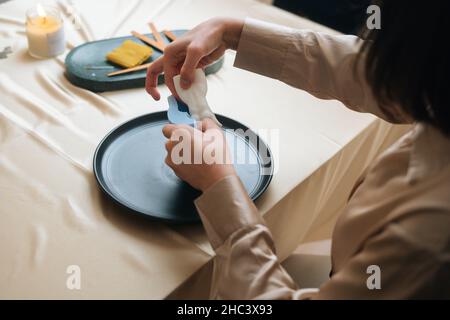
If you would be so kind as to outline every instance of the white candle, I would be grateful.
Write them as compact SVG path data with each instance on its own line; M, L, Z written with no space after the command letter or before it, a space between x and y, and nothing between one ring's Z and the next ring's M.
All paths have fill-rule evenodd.
M32 9L27 12L26 33L27 35L29 52L33 57L42 58L54 57L64 52L66 43L65 42L64 28L60 13L56 8L49 6L43 6L38 4L36 8Z

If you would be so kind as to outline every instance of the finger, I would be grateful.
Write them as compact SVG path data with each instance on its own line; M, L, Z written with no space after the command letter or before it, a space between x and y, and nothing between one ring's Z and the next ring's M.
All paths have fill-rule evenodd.
M164 54L164 73L165 83L173 95L178 99L180 99L176 91L173 81L173 77L179 74L181 67L181 62L184 57L180 57L180 52L183 52L184 41L181 41L181 39L177 39L177 40L168 45L165 49Z
M180 99L178 94L177 94L175 86L173 81L173 77L177 75L179 73L177 68L175 66L165 65L164 68L164 75L165 83L173 95L178 99Z
M164 62L162 57L160 57L151 64L147 71L145 87L147 92L156 100L160 100L160 95L157 89L159 75L163 72L163 66Z
M168 154L165 159L165 164L171 168L173 169L174 165L174 163L172 161L170 154Z
M204 132L210 129L220 129L220 128L216 123L216 122L209 118L206 118L201 121L201 131Z
M182 124L177 125L175 124L168 124L164 126L162 130L163 134L166 138L170 139L173 134L176 130L184 130L191 134L193 133L194 128L188 125Z
M185 61L184 62L180 72L180 84L183 89L188 89L195 80L195 71L200 61L204 55L204 51L201 46L197 45L191 43L187 48Z
M165 144L165 148L168 154L170 155L174 147L180 143L180 141L167 140ZM182 149L181 151L181 156L182 154Z
M177 125L173 124L168 124L164 126L162 130L164 136L168 139L171 137L173 132L177 129Z
M170 140L167 140L165 144L165 148L168 153L170 153L174 146L174 142Z

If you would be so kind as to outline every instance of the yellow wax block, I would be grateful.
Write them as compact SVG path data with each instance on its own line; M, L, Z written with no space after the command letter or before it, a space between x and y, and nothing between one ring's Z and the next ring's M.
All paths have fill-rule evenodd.
M137 66L141 64L145 61L152 55L153 51L149 46L141 45L131 40L125 40L121 46L108 53L106 57L107 60L124 67L129 68Z

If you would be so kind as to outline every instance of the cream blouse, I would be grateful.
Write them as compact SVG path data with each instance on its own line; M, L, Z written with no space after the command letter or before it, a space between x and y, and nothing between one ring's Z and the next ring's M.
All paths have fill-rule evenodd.
M433 127L419 122L413 129L381 155L367 170L355 187L344 211L338 220L332 238L332 271L330 279L319 288L309 289L298 287L282 267L276 255L271 233L237 177L229 176L215 184L195 201L209 239L216 253L210 298L229 299L361 299L450 298L450 140ZM334 36L303 30L295 30L247 18L238 46L235 66L282 81L297 88L305 90L321 99L337 99L353 110L372 113L385 119L362 75L361 67L354 75L353 67L361 42L356 36ZM380 289L368 287L369 266L379 267Z

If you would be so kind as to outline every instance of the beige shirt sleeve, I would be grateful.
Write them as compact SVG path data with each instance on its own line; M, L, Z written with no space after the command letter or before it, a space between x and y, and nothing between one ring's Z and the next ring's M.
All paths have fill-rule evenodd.
M449 270L449 257L443 257L439 248L424 246L423 243L447 243L445 238L439 241L411 238L410 234L417 234L417 228L425 228L424 236L439 228L450 228L450 216L444 212L425 212L409 215L385 226L379 233L368 238L357 252L321 288L313 290L298 287L282 267L276 255L271 234L245 190L238 177L229 176L214 185L195 201L199 213L216 254L210 298L231 299L330 299L401 298L426 297L429 283L436 283L436 277L448 288L450 276L441 270ZM235 66L273 78L309 92L322 99L337 99L353 110L371 113L385 119L359 69L354 76L353 71L360 44L358 38L351 36L332 36L304 30L296 30L248 19L245 24L238 47ZM381 290L371 289L367 284L370 275L367 271L373 264L381 269ZM428 222L436 225L425 226Z
M279 80L294 87L304 90L321 99L334 99L340 101L350 109L360 112L371 113L382 119L393 122L408 122L397 115L396 119L389 119L380 109L373 96L370 88L366 83L362 63L357 63L357 69L355 66L359 50L363 42L360 38L350 35L331 35L305 30L298 30L247 18L239 42L234 66L243 69Z
M238 177L229 176L214 185L196 200L196 205L210 240L216 252L210 298L215 299L386 299L423 298L431 296L431 285L436 283L436 276L440 277L444 289L450 285L449 265L450 259L440 256L440 244L445 243L446 239L426 239L431 233L425 232L417 238L410 238L411 233L417 235L417 229L434 230L433 238L440 234L445 235L440 229L450 228L450 218L447 213L433 212L418 213L389 224L378 234L368 239L358 253L351 257L345 267L334 275L319 289L307 289L298 287L282 267L276 255L271 234L257 210L247 195L243 186ZM377 284L370 279L369 266L378 266L380 271L380 289L374 288L369 284Z

